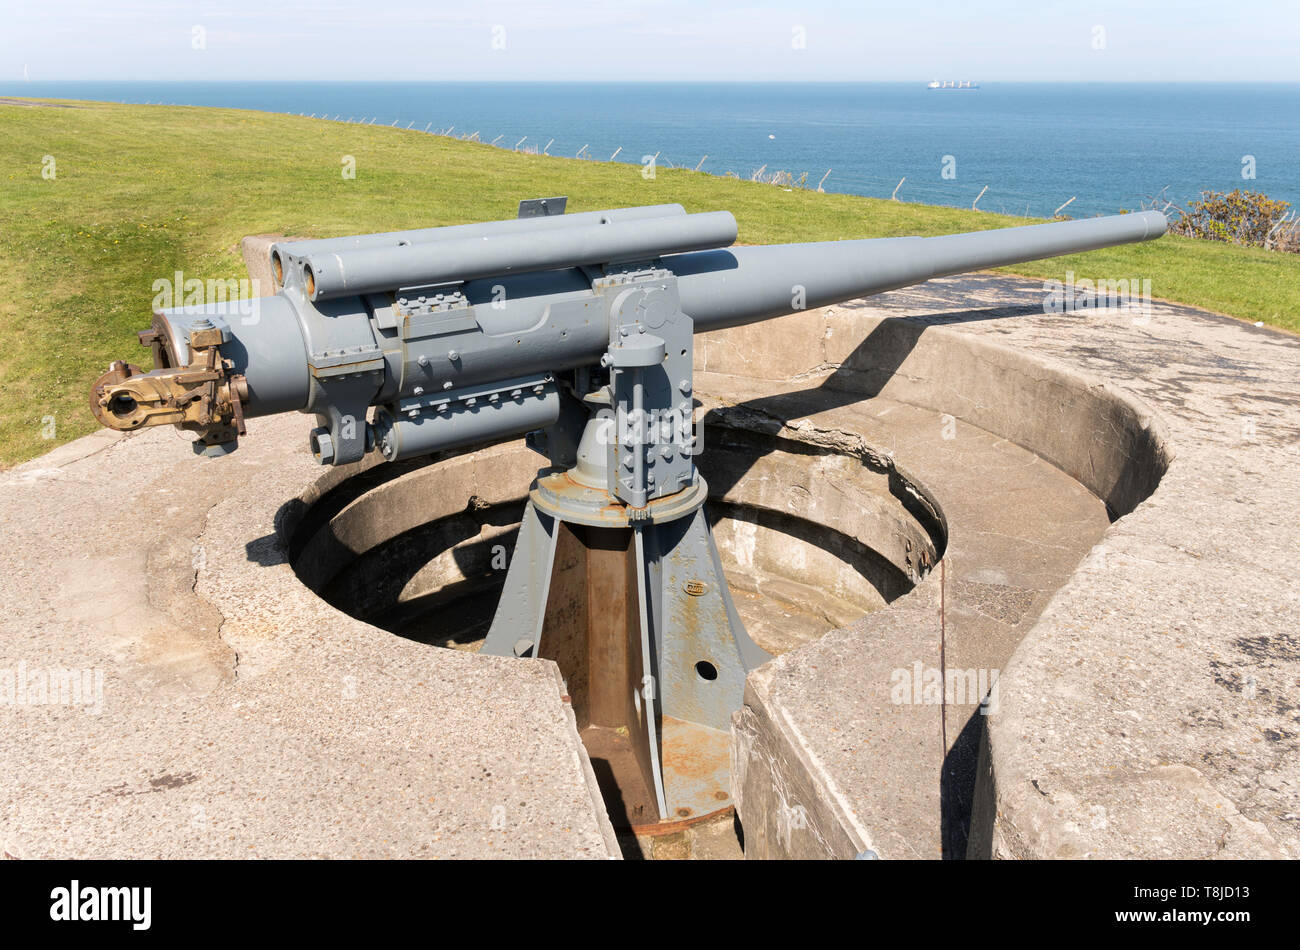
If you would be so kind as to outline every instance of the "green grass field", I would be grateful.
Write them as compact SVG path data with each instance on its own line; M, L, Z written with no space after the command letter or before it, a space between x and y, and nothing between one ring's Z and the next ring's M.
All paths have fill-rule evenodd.
M957 232L1027 223L1022 218L800 190L660 168L654 180L643 178L639 166L529 155L402 130L239 111L179 107L68 103L63 106L0 104L0 465L12 465L94 429L86 394L90 383L113 358L143 359L134 334L149 324L154 281L178 272L205 280L245 277L237 245L243 235L270 232L319 237L513 217L520 198L566 194L572 211L679 201L690 211L728 209L736 215L744 244ZM1157 242L1016 266L1015 272L1035 277L1150 278L1155 296L1300 331L1300 257L1167 236ZM346 155L355 159L355 179L342 176ZM52 156L54 177L44 175Z

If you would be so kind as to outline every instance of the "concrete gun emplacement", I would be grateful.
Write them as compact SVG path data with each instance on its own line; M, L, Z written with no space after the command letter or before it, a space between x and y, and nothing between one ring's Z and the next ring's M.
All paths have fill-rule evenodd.
M309 446L321 464L348 465L375 451L392 462L520 435L548 459L533 483L484 653L555 659L565 676L584 739L608 759L635 826L696 818L730 804L725 738L748 671L769 658L746 634L735 610L703 507L708 490L695 468L692 334L745 324L887 291L942 276L1156 238L1167 230L1163 214L1150 212L952 235L732 248L738 226L729 212L687 214L679 204L564 214L564 198L523 203L517 220L276 244L269 250L278 293L250 300L158 311L140 340L153 349L154 371L116 362L93 386L90 405L100 423L122 431L169 423L197 433L195 451L216 457L234 450L247 418L293 410L317 415ZM611 601L576 617L546 610L551 591L584 585L594 571ZM694 749L681 763L662 756L665 747Z

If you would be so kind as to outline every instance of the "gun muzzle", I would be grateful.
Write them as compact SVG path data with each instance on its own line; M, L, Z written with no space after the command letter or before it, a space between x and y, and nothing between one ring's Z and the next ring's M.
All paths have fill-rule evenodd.
M1153 239L1166 233L1167 219L1157 211L924 238L910 237L742 247L670 257L663 263L679 277L683 310L693 316L697 330L720 329L889 291L935 278Z

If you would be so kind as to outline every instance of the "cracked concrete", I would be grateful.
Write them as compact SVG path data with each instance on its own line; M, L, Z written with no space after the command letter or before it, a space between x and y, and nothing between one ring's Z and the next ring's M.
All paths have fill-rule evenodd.
M1163 303L1142 323L1119 311L1043 315L1039 283L980 274L944 280L833 309L711 335L697 340L698 395L737 428L853 453L867 465L907 476L899 492L919 500L949 531L943 559L916 588L850 625L792 649L751 676L735 728L734 771L749 856L939 857L1295 856L1298 847L1297 695L1294 474L1300 455L1300 340ZM72 669L103 674L102 713L67 703L26 703L0 709L0 844L13 856L601 856L619 853L552 663L518 663L404 641L330 607L294 576L283 540L308 507L357 469L320 472L304 449L307 417L252 419L249 438L230 459L199 460L172 430L89 436L0 476L0 671ZM930 703L920 678L900 695L896 673L1001 669L989 717L972 704ZM765 495L773 507L817 503L840 531L881 523L853 512L856 494ZM499 501L517 474L505 457L472 494ZM315 553L323 570L374 540L345 534ZM430 510L391 505L384 537L426 520ZM915 545L888 554L924 574Z

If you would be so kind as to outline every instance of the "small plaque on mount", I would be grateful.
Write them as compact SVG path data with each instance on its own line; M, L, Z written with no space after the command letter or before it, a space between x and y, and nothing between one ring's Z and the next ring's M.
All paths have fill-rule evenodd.
M561 215L565 213L567 202L567 196L520 200L517 218L523 218L546 216Z

